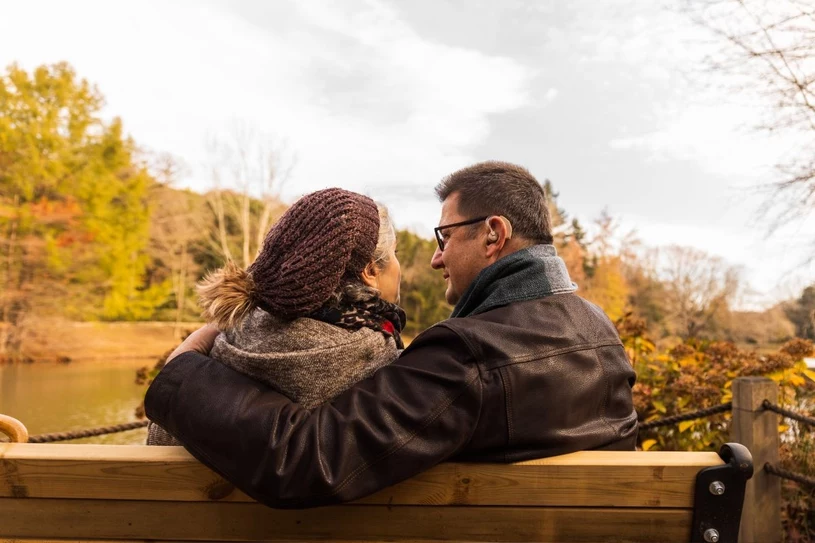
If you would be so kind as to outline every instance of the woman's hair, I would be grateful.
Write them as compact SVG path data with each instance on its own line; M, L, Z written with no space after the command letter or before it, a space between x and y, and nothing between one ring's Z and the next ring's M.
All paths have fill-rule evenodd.
M229 260L222 268L209 273L197 284L196 288L205 319L215 324L222 330L232 329L240 326L244 319L258 306L254 294L256 286L252 273ZM390 254L396 238L394 228L387 208L377 202L379 226L377 243L370 262L379 269L385 268L390 260ZM368 301L380 295L379 291L363 283L360 276L344 276L339 286L325 302L331 305L338 305L345 302L352 302Z
M199 304L203 310L203 315L207 322L215 323L219 329L223 330L237 327L255 307L252 294L255 287L252 275L229 259L223 267L209 273L195 286L199 297Z
M377 244L372 259L372 264L380 270L384 269L390 262L392 248L396 240L395 230L387 208L377 202L380 223ZM352 303L357 302L367 302L379 296L380 292L376 289L365 284L358 278L351 278L340 285L329 301L333 304L338 305L344 302Z

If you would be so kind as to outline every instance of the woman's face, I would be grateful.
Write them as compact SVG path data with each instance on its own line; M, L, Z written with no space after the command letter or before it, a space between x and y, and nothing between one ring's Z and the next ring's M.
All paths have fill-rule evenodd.
M375 287L380 291L382 299L391 303L399 303L400 299L401 268L396 253L396 244L395 241L389 252L388 261L384 268L378 268L378 285Z
M395 240L393 245L390 249L386 265L381 267L375 263L370 264L363 273L362 278L363 282L369 286L379 290L381 299L391 303L399 303L400 297L401 268L395 252L396 246Z

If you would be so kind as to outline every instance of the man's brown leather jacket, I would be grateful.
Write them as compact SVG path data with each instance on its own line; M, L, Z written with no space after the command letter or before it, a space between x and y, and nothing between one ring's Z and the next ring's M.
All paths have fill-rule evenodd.
M321 407L307 411L277 392L197 353L185 353L164 368L149 390L145 403L148 416L183 441L191 453L255 499L273 507L309 507L357 499L412 476L448 459L510 462L590 449L634 450L638 425L631 392L635 377L614 326L599 308L573 294L558 294L536 300L517 302L472 317L449 319L420 334L398 360Z

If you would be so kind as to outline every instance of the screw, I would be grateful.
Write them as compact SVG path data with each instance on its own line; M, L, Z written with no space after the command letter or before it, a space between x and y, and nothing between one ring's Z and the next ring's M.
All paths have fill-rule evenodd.
M719 496L724 494L725 490L725 486L722 482L718 481L714 481L709 485L709 490L711 494Z
M711 528L706 530L703 535L704 541L708 543L718 543L720 538L719 534L717 530Z

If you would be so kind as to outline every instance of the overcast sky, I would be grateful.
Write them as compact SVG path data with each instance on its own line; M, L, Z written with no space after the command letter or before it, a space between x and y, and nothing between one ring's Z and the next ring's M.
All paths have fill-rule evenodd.
M488 1L218 1L0 1L0 68L16 61L26 68L67 59L80 75L97 84L107 101L105 115L122 117L126 129L145 150L171 153L186 162L189 172L179 183L202 191L210 186L206 137L228 133L237 121L284 145L298 161L282 195L288 201L318 188L340 186L368 194L390 206L398 225L430 237L440 212L431 189L446 173L479 160L500 159L526 165L540 180L551 179L560 195L559 203L571 215L589 224L605 208L649 245L683 244L701 248L743 268L743 277L756 293L745 301L749 306L792 295L814 275L798 266L808 246L799 241L813 234L812 224L797 225L768 240L763 222L754 218L760 200L750 188L773 180L773 165L788 153L792 142L753 131L760 110L748 95L729 92L697 69L708 37L681 14L654 0Z

